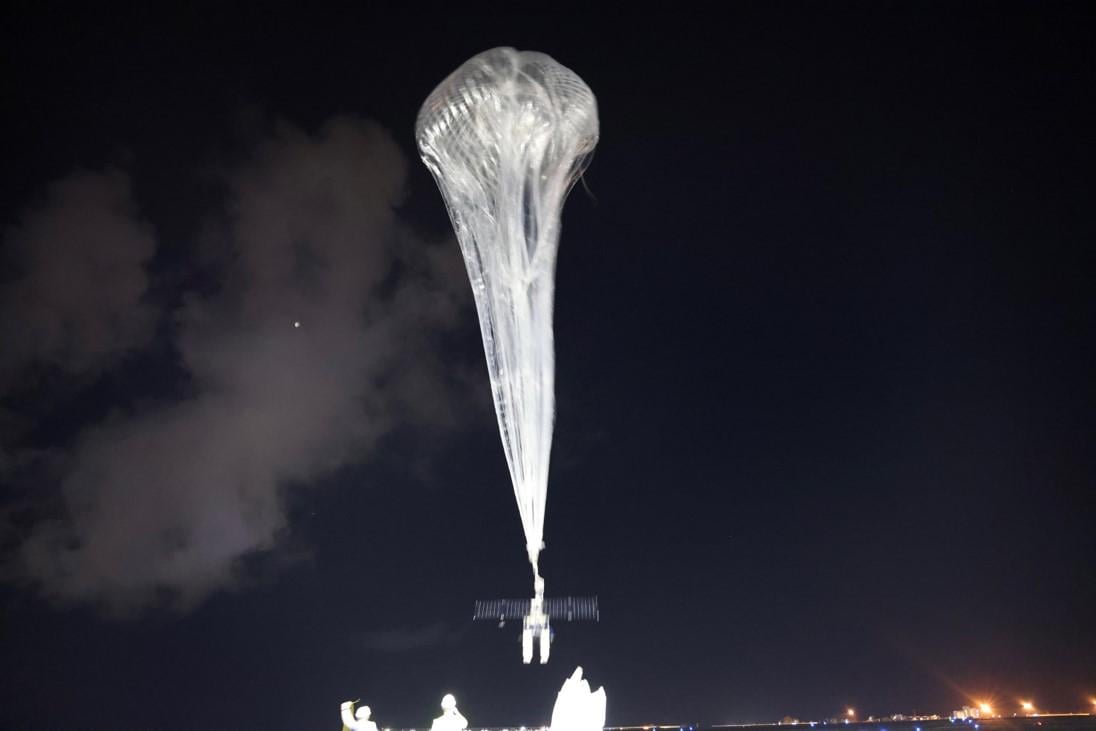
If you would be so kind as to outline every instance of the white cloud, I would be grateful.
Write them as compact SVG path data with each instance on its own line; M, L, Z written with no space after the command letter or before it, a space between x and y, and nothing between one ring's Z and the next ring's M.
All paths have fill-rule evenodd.
M252 159L227 174L230 198L219 241L225 255L220 291L214 297L190 298L178 313L178 349L195 388L186 400L117 416L84 430L72 454L62 488L67 516L38 526L21 550L27 572L47 594L61 599L94 602L122 613L168 597L186 607L239 580L242 557L276 548L286 523L284 491L290 483L310 482L346 462L366 460L380 437L398 425L419 420L446 420L450 403L434 337L455 322L467 289L456 245L438 246L415 240L395 216L405 185L406 161L387 132L368 122L339 117L312 136L286 124L257 145Z

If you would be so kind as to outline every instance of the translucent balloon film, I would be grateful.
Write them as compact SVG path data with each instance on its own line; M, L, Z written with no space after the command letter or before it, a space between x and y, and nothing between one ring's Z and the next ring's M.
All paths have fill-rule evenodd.
M554 416L554 360L552 323L555 267L562 205L596 145L599 130L596 102L591 90L577 75L544 54L499 47L473 57L442 82L425 101L417 119L416 136L422 158L440 187L459 241L475 297L501 437L535 574L543 537L544 512Z

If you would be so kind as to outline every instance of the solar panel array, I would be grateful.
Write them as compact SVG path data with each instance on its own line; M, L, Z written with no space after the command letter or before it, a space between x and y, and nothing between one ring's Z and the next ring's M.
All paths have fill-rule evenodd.
M558 621L599 621L598 597L559 597L544 599L544 610L550 619ZM476 600L473 619L477 621L499 621L524 619L530 613L531 599L496 599L492 600Z

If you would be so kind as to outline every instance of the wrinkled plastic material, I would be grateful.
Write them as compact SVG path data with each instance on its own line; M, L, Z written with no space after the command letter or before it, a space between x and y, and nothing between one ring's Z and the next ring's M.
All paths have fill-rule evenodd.
M606 694L603 688L591 692L588 681L583 678L583 671L581 667L577 667L573 674L562 686L552 712L550 731L600 731L604 728L606 716Z
M417 120L416 137L422 159L433 174L445 200L462 251L475 298L502 441L535 575L539 576L538 557L542 546L545 504L554 415L554 360L552 324L555 268L562 205L597 143L599 128L595 97L581 78L545 54L499 47L473 57L442 82L425 101Z

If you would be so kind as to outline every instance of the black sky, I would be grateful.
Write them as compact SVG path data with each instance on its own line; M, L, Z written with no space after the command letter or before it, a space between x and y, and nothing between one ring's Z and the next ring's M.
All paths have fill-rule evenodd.
M227 9L197 4L179 12L45 9L6 11L2 34L6 134L2 185L4 256L26 265L12 250L54 185L80 170L128 175L134 210L156 241L142 302L156 322L106 365L75 375L28 346L21 379L1 381L5 440L0 727L209 729L333 727L338 701L363 697L381 725L424 726L444 691L454 691L472 724L540 723L574 664L608 691L610 723L744 721L833 715L850 703L863 712L946 711L983 696L1075 709L1096 693L1095 511L1094 260L1094 6L1047 3L735 4L718 16L677 8L665 15L549 9L534 12ZM179 319L194 297L207 297L213 313L235 312L234 281L210 250L211 228L285 159L334 165L361 135L374 140L363 165L406 170L402 196L376 193L375 216L398 228L389 284L409 297L453 289L444 312L392 305L404 334L393 373L428 361L410 380L362 369L385 408L360 452L330 456L333 468L271 467L279 523L271 544L244 557L239 572L186 606L150 600L118 619L97 589L58 600L22 563L28 539L67 508L60 490L88 432L111 418L189 399L194 379L181 364L201 327ZM515 632L470 624L472 600L527 591L523 539L493 418L475 317L461 270L403 261L420 250L455 253L441 197L413 148L417 107L440 80L474 53L501 45L544 51L580 74L598 96L602 135L592 166L566 207L556 283L557 419L542 564L551 594L599 594L602 623L559 630L550 666L521 668ZM264 333L269 310L292 304L246 282L239 321ZM234 358L265 358L225 325ZM338 117L355 119L343 137L324 126ZM6 262L1 287L20 282L19 268ZM355 360L329 378L358 379ZM405 400L426 415L404 418Z

